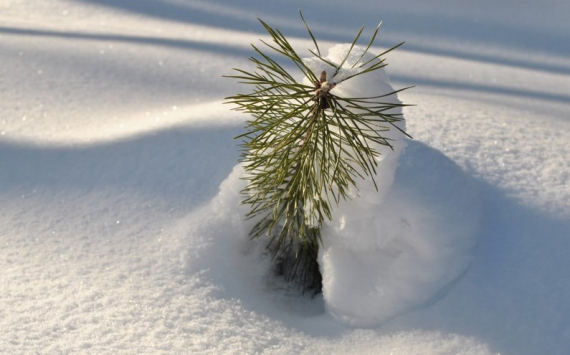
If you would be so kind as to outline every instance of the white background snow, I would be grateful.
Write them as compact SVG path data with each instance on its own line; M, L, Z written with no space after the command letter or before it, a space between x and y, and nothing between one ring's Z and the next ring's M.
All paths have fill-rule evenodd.
M87 0L63 1L1 0L0 11L0 353L5 354L348 354L569 354L570 345L570 129L570 3L564 0L388 2L311 1ZM465 191L462 178L470 180L482 206L479 230L471 264L463 274L426 301L373 328L349 328L327 313L322 298L304 298L282 291L278 282L270 279L251 244L242 241L245 229L239 229L241 212L233 206L238 187L229 180L219 186L231 174L239 153L232 138L242 132L244 116L230 111L221 99L242 90L231 80L220 78L234 67L249 67L250 44L264 36L256 17L280 28L302 50L312 45L296 12L300 7L323 46L350 41L362 23L370 34L379 20L385 21L377 42L382 49L405 40L405 45L387 57L393 87L418 86L399 95L401 100L418 106L405 109L407 129L414 138L402 155L394 186L423 204L464 206L455 192ZM462 220L447 218L449 230L463 230Z

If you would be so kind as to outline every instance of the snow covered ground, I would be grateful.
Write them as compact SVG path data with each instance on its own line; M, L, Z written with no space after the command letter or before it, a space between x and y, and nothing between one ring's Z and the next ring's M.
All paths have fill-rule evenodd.
M0 354L331 354L569 354L570 344L570 99L570 3L563 0L530 1L520 0L449 2L312 1L98 0L0 0ZM399 95L404 102L418 105L405 110L408 132L415 138L402 155L394 186L416 186L415 196L445 206L457 205L457 185L444 183L460 175L469 177L478 192L482 214L473 260L466 272L427 301L373 328L350 328L326 313L323 298L303 298L283 291L278 282L267 278L249 243L243 243L238 212L231 204L232 193L218 193L221 183L232 173L238 154L233 137L242 131L244 116L229 111L221 99L240 90L234 82L220 77L235 67L248 67L249 45L263 35L257 16L280 28L302 49L311 46L296 12L301 7L313 30L326 46L349 41L363 23L370 33L379 20L385 21L378 42L383 48L406 40L406 45L389 55L389 73L394 87L418 86ZM229 191L235 187L229 178L222 187ZM449 227L461 229L459 221Z

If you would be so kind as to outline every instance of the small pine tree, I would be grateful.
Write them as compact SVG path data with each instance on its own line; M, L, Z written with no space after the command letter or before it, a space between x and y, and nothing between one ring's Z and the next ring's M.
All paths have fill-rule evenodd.
M253 218L257 221L250 233L251 238L269 237L268 248L278 261L278 270L288 281L296 281L302 288L320 291L321 280L317 259L323 223L332 218L331 210L343 200L349 199L350 188L357 188L357 179L375 179L379 153L371 143L391 147L389 140L380 134L391 128L402 131L395 123L403 119L401 114L387 114L392 108L406 106L399 103L383 103L382 98L395 94L401 90L374 97L342 97L335 95L335 87L354 77L370 73L386 66L383 56L403 43L363 62L363 58L373 44L380 27L376 29L362 54L351 68L359 68L354 74L335 80L336 76L344 65L363 31L362 27L351 44L348 54L340 64L333 63L322 56L316 40L300 11L300 16L315 46L310 52L332 68L334 74L328 78L326 72L314 73L302 60L282 33L259 20L272 38L273 43L261 42L280 58L276 60L252 44L253 50L260 56L249 58L255 65L255 71L234 69L238 74L227 76L253 88L250 92L227 97L227 102L235 105L234 109L249 114L252 118L247 121L246 132L235 138L242 139L242 160L248 185L243 191L243 204L251 206L246 218ZM278 63L284 59L291 61L300 73L293 75ZM313 84L308 85L296 79L298 74Z

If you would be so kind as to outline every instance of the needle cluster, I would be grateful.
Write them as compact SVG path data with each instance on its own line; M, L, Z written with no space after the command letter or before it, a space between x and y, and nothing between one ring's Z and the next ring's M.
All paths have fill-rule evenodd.
M260 20L272 39L270 43L261 41L272 56L252 44L257 56L249 59L256 65L253 71L234 69L237 73L229 76L250 87L250 92L225 98L237 110L250 114L244 133L236 138L241 139L242 152L241 157L246 174L247 186L243 191L243 204L251 206L247 218L254 218L256 223L250 233L252 238L269 237L268 249L284 263L283 273L288 280L297 279L304 288L319 287L317 255L322 238L321 231L324 221L332 219L332 209L343 200L349 199L351 190L357 190L358 179L375 179L379 156L378 145L391 147L389 139L383 137L383 133L391 129L401 130L395 123L403 119L401 114L388 113L404 104L382 102L382 98L392 95L401 90L378 96L360 97L343 97L335 95L335 87L352 78L378 70L386 66L384 55L403 43L365 61L362 60L374 42L380 26L376 28L362 55L349 68L357 70L350 75L338 76L361 35L363 28L359 31L343 61L335 64L322 56L316 40L300 12L301 17L315 46L310 52L330 67L332 75L327 78L327 72L314 73L304 62L281 32ZM294 65L294 75L281 64L285 60Z

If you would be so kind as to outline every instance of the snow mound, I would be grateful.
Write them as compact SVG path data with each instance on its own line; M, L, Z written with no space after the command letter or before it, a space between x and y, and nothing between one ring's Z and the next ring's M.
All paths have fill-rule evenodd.
M459 167L436 151L416 142L411 142L402 157L393 185L383 200L355 199L344 203L337 211L338 219L333 221L323 232L323 246L320 251L319 260L323 277L323 289L325 304L329 312L344 322L356 326L373 326L432 300L466 270L472 258L472 251L480 223L480 203L472 183Z
M329 313L346 323L355 326L373 326L433 300L453 281L465 271L471 260L471 252L479 225L479 201L471 181L458 166L439 152L419 142L410 141L402 156L393 184L381 203L374 204L366 199L353 200L342 205L337 215L352 214L342 230L337 229L338 219L325 228L320 256L325 306ZM276 314L271 308L317 316L322 312L317 302L293 301L290 297L276 294L281 287L273 278L271 262L264 252L264 241L249 241L248 234L253 222L244 220L245 208L240 205L240 191L244 186L242 165L238 164L220 187L218 195L208 204L192 213L184 224L192 244L188 246L187 267L190 273L207 273L223 296L236 299L268 314Z
M439 153L419 143L405 141L401 132L393 128L387 132L393 147L375 146L383 154L378 158L377 191L372 181L366 180L358 181L358 189L351 190L352 199L342 202L333 212L333 219L323 227L323 244L318 257L323 277L323 293L325 306L329 313L343 322L355 326L374 326L429 301L465 271L471 260L471 253L479 225L480 205L472 184L459 167ZM210 204L191 216L192 256L188 258L190 270L198 271L209 269L213 279L219 281L226 293L235 297L252 297L259 300L259 293L266 294L271 283L271 264L264 254L263 241L255 243L248 241L248 234L254 222L244 220L245 207L240 205L240 191L244 186L242 166L238 164L230 175L221 185L219 194ZM336 95L358 97L381 95L394 92L383 69L375 73L356 77L341 83L334 89ZM307 65L317 73L325 69L332 83L354 73L353 64L362 54L362 49L356 47L336 76L326 63L317 58L306 59ZM332 62L341 63L349 48L348 44L331 47L327 59ZM387 102L399 102L395 94L385 98ZM400 161L400 156L408 143L410 146ZM394 108L391 113L401 113L400 108ZM397 127L405 129L404 120ZM363 57L363 61L369 60L368 54Z
M341 202L323 231L323 245L320 251L319 261L323 277L323 291L325 304L329 312L344 322L356 326L371 326L385 321L411 308L424 303L461 274L469 264L480 217L480 207L470 182L455 165L436 156L426 157L427 166L412 166L397 178L398 183L393 185L400 155L406 144L399 129L389 126L390 130L381 133L389 139L393 148L375 145L382 155L378 160L377 188L371 180L357 181L357 188L352 191L353 199ZM338 73L318 57L310 58L304 61L315 72L327 71L327 76L340 84L334 88L334 95L349 97L366 97L389 94L395 92L384 69L342 81L360 70L358 62L365 63L374 57L372 53L364 53L364 48L356 47L350 52L350 44L344 44L331 47L325 59L337 65L345 61ZM401 103L394 93L380 100L389 103ZM403 114L400 107L386 112L393 114ZM404 131L406 125L403 119L396 127ZM403 186L400 181L407 179L408 183Z

